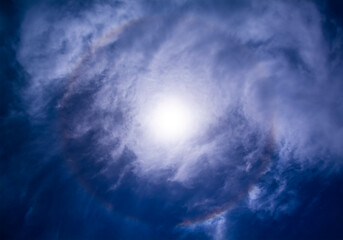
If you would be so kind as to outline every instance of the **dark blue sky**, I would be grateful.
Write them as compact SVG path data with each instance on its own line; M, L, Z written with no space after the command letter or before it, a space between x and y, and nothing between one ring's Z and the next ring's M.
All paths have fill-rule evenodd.
M329 239L343 239L343 71L343 5L341 1L242 1L230 0L102 1L33 1L1 1L0 24L0 73L0 239L90 239ZM193 112L192 136L176 143L150 137L148 122L154 105L171 96L187 101Z

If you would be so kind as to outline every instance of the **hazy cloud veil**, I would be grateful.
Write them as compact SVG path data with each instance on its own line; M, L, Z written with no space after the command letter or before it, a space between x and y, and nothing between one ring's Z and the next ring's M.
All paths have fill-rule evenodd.
M343 152L343 94L341 49L330 40L323 28L324 18L315 2L307 1L138 1L95 1L79 4L66 1L59 4L52 2L36 2L26 10L20 26L20 38L16 51L16 58L25 73L27 83L20 93L20 100L25 107L25 112L32 129L39 129L34 141L25 145L26 153L37 158L34 170L27 174L27 179L48 179L39 175L43 171L54 171L49 166L55 157L65 165L64 175L75 176L82 189L86 189L79 201L83 203L89 194L93 199L87 208L98 203L104 206L106 212L115 216L116 222L127 221L127 229L116 230L119 235L100 235L101 239L134 238L129 229L135 228L146 238L242 239L255 238L242 232L252 214L256 222L281 219L299 210L308 199L302 195L301 184L308 181L307 172L316 171L312 175L327 178L341 171ZM193 107L196 118L193 137L182 142L159 145L150 139L147 127L150 106L169 94L184 99ZM25 212L27 222L38 210L39 201L45 192L36 185L36 194L22 193L31 201L30 213ZM90 235L97 239L97 227ZM254 230L255 237L264 235Z

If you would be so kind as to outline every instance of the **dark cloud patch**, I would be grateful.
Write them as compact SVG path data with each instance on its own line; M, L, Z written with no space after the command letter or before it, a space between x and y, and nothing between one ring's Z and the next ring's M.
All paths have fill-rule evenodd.
M252 211L243 205L234 210L229 214L232 221L228 224L228 234L235 239L276 239L321 239L325 238L330 239L338 239L342 237L342 232L339 225L342 220L342 214L338 199L342 197L342 192L339 186L342 180L341 176L336 174L329 176L324 176L315 168L309 169L305 171L298 166L292 165L282 175L286 182L286 187L284 193L279 198L277 206L273 206L273 212L269 213L262 210ZM282 210L284 206L291 204L296 196L297 205L295 210L280 215L278 211ZM275 182L270 185L269 193L275 192L275 188L279 183ZM262 198L269 198L268 193ZM294 194L289 194L290 189Z

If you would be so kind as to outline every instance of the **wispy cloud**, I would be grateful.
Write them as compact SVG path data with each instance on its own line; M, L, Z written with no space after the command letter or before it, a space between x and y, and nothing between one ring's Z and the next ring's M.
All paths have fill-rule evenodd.
M343 111L341 71L342 63L340 57L333 57L331 43L323 31L323 19L315 4L308 1L246 1L225 3L221 1L169 1L163 4L153 1L125 1L114 4L95 0L86 6L37 4L28 9L21 26L17 59L28 74L28 85L22 98L32 123L44 122L52 109L56 114L58 127L54 130L59 136L69 161L77 174L98 197L111 206L120 206L119 212L155 223L163 216L171 217L165 223L172 224L202 220L231 208L244 198L250 211L262 210L269 214L290 212L297 207L297 192L287 183L291 180L284 174L291 164L300 165L302 169L317 167L327 174L341 169L343 133L342 115ZM197 115L197 133L190 141L166 147L151 144L143 120L158 94L182 96L193 106ZM218 239L225 239L226 219L218 221L214 236ZM293 201L281 204L286 195ZM259 182L263 175L269 180Z

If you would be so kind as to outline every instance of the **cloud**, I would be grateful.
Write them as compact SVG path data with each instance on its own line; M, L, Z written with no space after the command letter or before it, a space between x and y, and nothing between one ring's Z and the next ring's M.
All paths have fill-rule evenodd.
M41 114L43 105L50 96L56 93L49 90L53 85L54 91L64 87L68 77L77 66L84 55L95 43L100 37L110 30L128 21L140 16L137 4L133 5L129 1L119 5L102 4L96 3L90 4L91 10L87 9L80 9L79 6L72 6L57 5L55 9L48 4L41 3L29 8L21 25L21 36L20 45L18 51L18 60L31 77L30 88L27 92L28 101L32 101L29 109L31 114Z
M95 0L87 6L36 4L27 11L21 27L17 59L28 75L28 86L22 97L32 124L45 122L52 110L56 117L55 133L60 141L69 166L93 194L108 206L126 216L135 217L154 224L169 225L184 224L206 219L233 207L243 199L248 199L248 207L253 211L264 210L270 213L289 213L298 206L297 193L288 184L291 178L282 174L291 165L301 165L303 169L315 166L329 172L341 170L343 127L340 120L343 113L341 94L343 86L339 78L342 64L339 57L333 61L330 44L323 31L322 17L315 4L307 1L258 1L229 2L183 1L160 3L152 1L143 2L125 1L114 4ZM144 120L149 108L160 95L182 96L193 106L198 117L198 132L191 141L165 147L152 144L146 132ZM216 236L223 238L226 224L219 220ZM286 195L291 199L292 203L280 204ZM259 182L262 177L267 177L268 181ZM271 188L273 181L278 187Z

